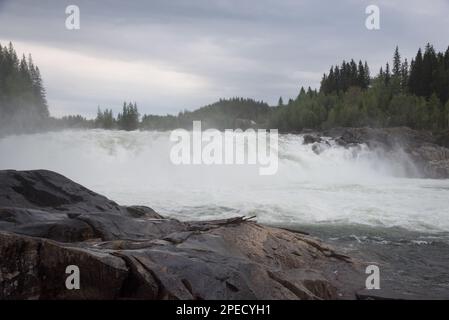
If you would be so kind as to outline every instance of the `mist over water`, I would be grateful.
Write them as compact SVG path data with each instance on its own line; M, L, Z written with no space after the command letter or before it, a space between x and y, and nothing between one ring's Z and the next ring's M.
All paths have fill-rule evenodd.
M432 232L449 231L449 180L420 179L412 163L401 150L391 153L370 150L363 145L346 148L337 145L330 138L319 144L304 145L302 135L279 135L279 168L277 174L270 176L259 176L258 165L173 165L169 158L171 145L168 132L134 132L91 130L86 131L70 131L5 137L0 140L0 169L46 169L58 172L83 185L124 205L148 205L163 214L185 220L222 218L238 215L256 215L259 222L286 225L311 224L341 226L362 225L373 227L400 227L412 231Z

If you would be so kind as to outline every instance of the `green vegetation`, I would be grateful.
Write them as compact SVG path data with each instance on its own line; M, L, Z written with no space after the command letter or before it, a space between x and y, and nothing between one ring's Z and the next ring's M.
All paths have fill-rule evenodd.
M122 110L115 119L112 109L98 110L96 120L88 120L78 115L64 117L60 119L49 118L45 92L38 68L33 63L31 57L19 60L11 43L7 48L0 46L0 125L4 126L12 123L16 126L26 127L45 120L47 128L75 127L132 130L140 129L149 130L168 130L176 128L190 129L194 120L201 120L203 128L229 129L254 127L261 128L276 128L284 132L300 131L304 129L322 129L334 127L358 127L363 126L380 127L407 126L414 129L422 129L436 131L449 129L449 48L444 52L436 52L429 43L424 50L420 49L410 63L406 59L402 59L398 47L394 52L392 61L380 69L377 75L372 76L367 62L351 60L331 67L328 73L323 75L319 90L301 88L297 97L286 102L280 97L277 106L270 107L266 102L240 98L223 99L193 111L184 111L176 115L140 115L136 103L124 103Z
M136 103L130 103L124 102L123 105L122 112L118 114L117 119L114 118L113 111L110 109L105 109L103 112L98 106L97 116L94 122L96 128L109 129L117 129L129 131L136 130L139 128L140 124L139 120L140 116L137 105Z
M266 122L271 109L266 103L253 100L254 99L233 98L231 99L222 99L215 103L198 109L194 111L188 111L180 112L176 117L168 115L164 116L145 115L142 120L142 127L146 129L155 130L178 128L182 128L191 129L193 120L202 120L202 128L209 128L226 129L254 127L256 123L261 123Z
M119 113L117 118L117 122L119 129L129 131L138 129L139 125L139 117L140 117L136 103L133 104L124 102L123 107L122 113Z
M381 68L377 76L371 79L368 63L343 62L341 66L331 67L329 74L324 74L319 92L310 89L306 92L302 87L297 98L291 101L285 106L278 106L270 117L269 126L285 131L297 131L307 128L317 129L341 126L354 127L366 126L377 127L407 126L416 129L440 130L449 128L449 49L444 53L436 53L433 47L428 43L423 54L421 48L409 65L406 58L403 62L397 47L393 57L393 69L388 62L385 68Z
M371 77L368 62L343 61L341 65L330 68L329 72L323 76L319 90L301 88L297 97L285 104L281 96L276 107L270 107L265 103L248 99L236 98L220 101L192 112L184 112L176 116L163 116L145 115L142 120L142 129L163 130L189 126L193 120L202 120L206 127L214 127L218 129L244 127L276 128L285 132L300 131L304 129L322 129L334 127L359 127L363 126L380 127L405 126L416 129L424 129L436 131L449 129L449 49L444 53L436 53L433 47L428 43L423 54L421 48L409 65L407 59L402 60L398 47L394 52L392 64L386 63L375 77Z
M95 120L95 126L98 128L108 129L112 129L116 127L116 120L114 119L113 112L111 109L107 109L103 111L98 106L97 116Z
M36 126L49 117L49 115L45 93L39 69L33 62L31 55L27 59L24 55L20 60L11 42L7 47L0 46L0 128L13 124L18 128L25 129L30 126Z
M202 120L202 128L216 128L220 129L235 128L243 128L254 127L258 122L261 123L268 120L271 109L268 104L250 99L234 98L229 100L224 99L212 104L193 111L188 111L180 112L177 116L169 115L164 116L156 115L143 115L142 120L139 121L140 115L136 103L124 103L122 113L119 114L115 120L112 110L108 109L102 110L98 107L97 116L94 122L96 128L130 130L142 129L147 130L165 130L177 128L182 128L191 129L193 120Z

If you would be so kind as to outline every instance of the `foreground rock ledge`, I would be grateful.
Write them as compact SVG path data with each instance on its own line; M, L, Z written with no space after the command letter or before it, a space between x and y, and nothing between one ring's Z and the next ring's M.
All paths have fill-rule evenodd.
M8 171L0 171L0 299L355 299L365 283L361 265L308 235L260 225L242 218L200 222L184 222L164 218L148 207L124 207L75 183L59 174L48 171ZM67 265L78 265L81 275L81 290L68 290L65 286Z

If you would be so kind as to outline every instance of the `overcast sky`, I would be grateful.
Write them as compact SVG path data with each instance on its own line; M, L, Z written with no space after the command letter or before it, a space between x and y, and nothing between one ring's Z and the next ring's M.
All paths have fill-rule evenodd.
M11 40L19 53L31 53L43 76L52 115L79 114L90 117L95 115L97 106L113 108L116 113L124 100L136 101L142 113L166 114L199 107L222 98L237 96L249 97L275 104L281 94L286 100L297 95L300 86L318 87L322 74L332 65L351 58L367 60L373 72L391 58L395 46L399 45L402 55L410 58L428 42L433 43L437 50L445 50L449 44L449 0L338 0L321 1L313 0L137 0L133 1L113 0L106 1L58 0L0 0L0 43L4 45ZM80 6L81 30L67 30L65 8L72 4ZM367 30L365 8L372 3L380 7L380 30Z

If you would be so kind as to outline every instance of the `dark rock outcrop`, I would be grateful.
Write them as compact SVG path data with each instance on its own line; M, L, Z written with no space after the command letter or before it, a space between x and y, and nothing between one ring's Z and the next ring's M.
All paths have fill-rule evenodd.
M318 240L305 234L260 225L243 218L197 222L184 222L164 218L148 207L123 207L55 173L47 171L0 171L0 299L356 299L358 290L364 287L364 276L359 263L325 245ZM80 271L81 289L69 291L65 285L67 275L65 271L68 265L77 265Z
M334 138L337 144L344 146L352 146L360 144L365 144L372 149L378 149L387 152L402 150L410 159L415 165L422 176L428 178L445 179L449 178L449 136L446 134L434 135L430 132L413 130L407 127L389 128L335 128L322 132L322 135Z
M303 136L303 143L306 144L310 144L323 142L322 141L321 137L311 134L307 134Z

